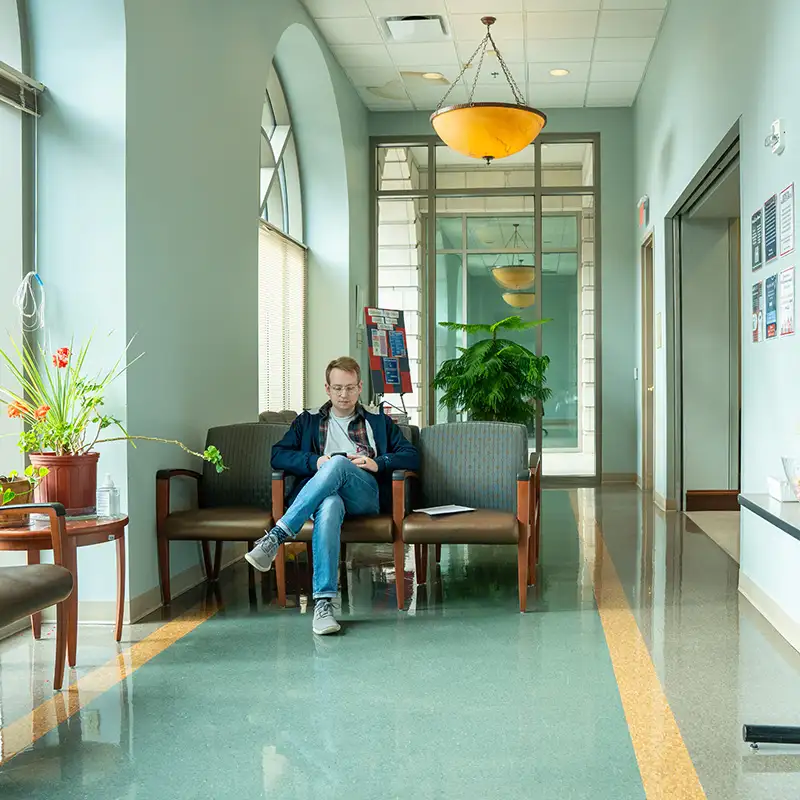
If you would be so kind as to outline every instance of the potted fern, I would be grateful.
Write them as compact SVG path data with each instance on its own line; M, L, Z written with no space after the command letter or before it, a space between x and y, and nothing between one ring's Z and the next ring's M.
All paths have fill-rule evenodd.
M501 421L530 425L535 415L535 401L545 402L552 393L546 385L546 372L549 362L548 356L538 356L519 343L502 337L503 332L524 331L542 324L548 320L524 321L518 316L513 316L490 325L444 322L439 324L444 328L473 335L486 334L488 338L482 339L466 348L459 348L460 356L443 363L433 382L434 388L442 391L441 406L453 412L465 414L472 421Z

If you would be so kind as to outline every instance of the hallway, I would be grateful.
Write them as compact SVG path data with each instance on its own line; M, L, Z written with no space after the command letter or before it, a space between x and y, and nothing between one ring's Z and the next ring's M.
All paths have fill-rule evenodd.
M431 563L428 587L415 590L407 615L394 612L390 553L369 547L351 548L342 601L344 636L314 640L308 616L248 597L246 572L239 564L225 574L217 598L199 589L175 602L175 620L155 618L125 630L119 658L107 628L83 627L78 670L68 691L45 702L51 654L48 640L34 646L26 633L0 643L0 696L3 728L0 794L3 798L229 798L385 797L620 798L787 798L800 796L800 760L793 755L751 754L741 740L742 722L793 722L800 714L800 658L737 592L737 566L713 541L676 515L662 516L633 489L544 493L542 576L524 617L515 612L516 564L509 548L445 547L440 571Z

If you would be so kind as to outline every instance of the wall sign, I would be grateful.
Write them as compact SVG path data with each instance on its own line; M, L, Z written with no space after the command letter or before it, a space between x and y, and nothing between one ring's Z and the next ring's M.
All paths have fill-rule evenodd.
M780 337L793 335L795 331L795 270L793 266L780 271Z
M757 281L752 288L752 341L755 343L763 341L764 307L764 286L763 281Z
M760 209L752 215L751 222L751 236L752 270L755 271L763 266L763 209Z
M384 309L364 308L368 337L370 373L373 393L379 395L412 393L412 385L403 312Z
M766 327L766 340L773 339L778 336L778 275L772 275L766 279L765 283L766 305L766 313L765 317Z
M766 262L768 263L774 260L778 257L778 232L777 209L777 195L773 195L764 205L764 220L765 252Z
M795 247L795 206L794 185L793 183L780 193L780 205L779 209L780 227L780 253L782 257L794 251Z

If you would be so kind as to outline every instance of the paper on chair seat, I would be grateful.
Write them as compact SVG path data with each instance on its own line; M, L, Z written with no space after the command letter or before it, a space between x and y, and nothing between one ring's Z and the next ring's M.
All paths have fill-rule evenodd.
M424 513L430 516L434 516L467 512L476 511L472 508L458 505L443 505L434 507L418 509L414 509L414 513Z

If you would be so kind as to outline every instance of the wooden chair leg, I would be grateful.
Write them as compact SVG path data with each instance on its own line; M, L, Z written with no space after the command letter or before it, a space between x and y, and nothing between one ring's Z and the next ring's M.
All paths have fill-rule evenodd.
M345 564L346 562L346 544L341 542L340 547L340 563Z
M117 599L116 612L115 635L115 641L120 643L122 636L122 631L124 614L126 575L126 564L125 541L124 534L116 540L117 560Z
M518 548L518 578L519 596L520 612L525 613L527 606L528 570L528 554L529 544L527 536L521 536Z
M405 602L404 590L405 588L405 574L404 570L405 554L404 544L402 540L393 542L397 604L399 610L404 610Z
M436 563L439 564L441 563L442 545L441 543L435 545L435 555Z
M422 579L421 583L424 585L427 584L428 564L429 548L429 544L424 544L420 546L421 548L421 557Z
M422 562L422 545L418 544L414 544L415 570L415 578L418 585L425 582L423 573Z
M221 562L223 546L223 541L216 541L215 548L215 553L213 569L213 581L218 581L221 568Z
M166 537L158 536L158 551L159 573L161 586L162 602L163 606L169 606L171 602L170 565L170 542Z
M528 586L534 585L536 581L536 551L535 542L533 538L533 531L531 531L528 547L528 578L527 582Z
M41 629L42 617L41 612L36 612L30 616L33 639L38 640L41 638ZM28 565L36 565L40 564L40 551L36 550L29 550L27 553L27 561Z
M55 664L53 686L56 691L62 689L64 675L67 645L67 623L66 602L57 603L56 612L57 617L56 624L56 643Z
M213 570L210 549L210 545L208 541L204 540L201 543L204 568L206 579L210 583L213 579Z
M274 564L275 568L276 584L279 606L285 608L286 606L286 573L285 550L285 545L280 545Z

